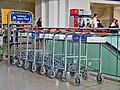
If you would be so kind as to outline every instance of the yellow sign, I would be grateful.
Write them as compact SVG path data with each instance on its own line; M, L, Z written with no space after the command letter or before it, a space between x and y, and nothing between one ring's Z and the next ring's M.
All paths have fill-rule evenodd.
M2 24L7 24L8 22L7 23L8 12L12 9L2 9Z

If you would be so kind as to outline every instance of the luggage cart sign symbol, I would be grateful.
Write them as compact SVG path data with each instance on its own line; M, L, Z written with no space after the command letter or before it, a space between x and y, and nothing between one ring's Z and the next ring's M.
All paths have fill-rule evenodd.
M36 34L36 37L39 37L39 32L32 32L32 37L34 38Z
M12 14L11 16L11 20L14 21L30 21L30 15L26 14Z
M82 41L86 41L87 40L87 36L81 35L83 36L77 35L73 35L72 38L73 41L77 41L81 38Z

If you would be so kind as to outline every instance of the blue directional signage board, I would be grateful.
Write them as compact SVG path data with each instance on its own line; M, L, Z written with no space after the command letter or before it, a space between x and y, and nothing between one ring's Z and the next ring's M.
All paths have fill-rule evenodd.
M73 35L72 38L73 41L77 41L81 38L82 41L86 41L87 40L87 36L81 35L83 36L77 35Z
M12 14L11 17L11 21L28 21L26 22L30 21L30 15L28 14Z

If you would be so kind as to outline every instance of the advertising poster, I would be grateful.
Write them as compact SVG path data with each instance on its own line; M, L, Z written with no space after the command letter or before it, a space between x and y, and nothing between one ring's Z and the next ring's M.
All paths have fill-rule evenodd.
M3 60L3 36L4 35L0 34L0 61Z
M8 12L12 9L2 9L2 24L7 24L7 18Z
M1 17L1 8L0 11L0 25L2 23L1 20L2 20ZM0 28L1 28L1 27L0 26Z

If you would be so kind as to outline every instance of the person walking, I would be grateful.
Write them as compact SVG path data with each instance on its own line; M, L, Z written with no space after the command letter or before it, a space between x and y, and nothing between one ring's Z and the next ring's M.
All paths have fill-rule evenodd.
M98 15L99 14L95 13L92 21L92 26L93 28L97 28L98 27L98 23L97 19Z

